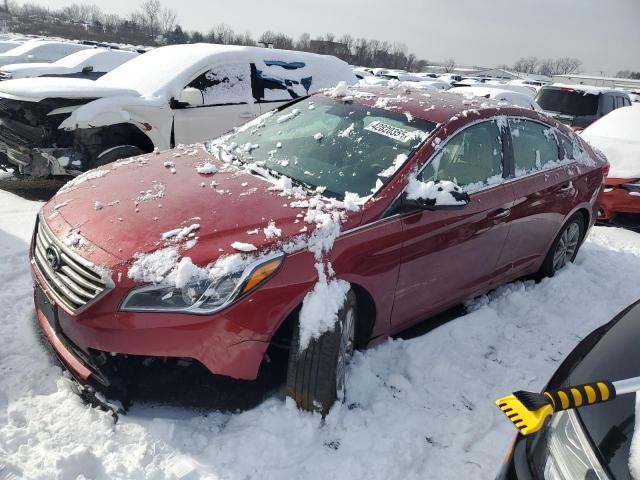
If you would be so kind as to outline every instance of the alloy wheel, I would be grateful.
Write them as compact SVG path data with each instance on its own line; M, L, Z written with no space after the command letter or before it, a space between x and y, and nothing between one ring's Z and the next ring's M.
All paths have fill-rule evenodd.
M355 329L355 317L353 309L349 309L346 314L342 327L342 332L338 355L336 369L336 391L338 400L343 401L345 393L346 375L347 366L350 359L353 354L354 349Z
M553 259L553 270L557 271L563 268L568 262L572 261L579 244L580 236L580 228L577 222L571 222L563 231L557 244Z

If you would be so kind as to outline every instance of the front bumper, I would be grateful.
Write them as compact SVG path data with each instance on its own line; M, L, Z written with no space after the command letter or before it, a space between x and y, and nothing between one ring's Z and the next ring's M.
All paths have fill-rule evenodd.
M74 150L70 148L34 148L32 149L22 146L11 145L0 140L0 154L3 154L7 165L18 169L19 172L23 174L37 177L58 176L77 174L81 170L82 162L76 159Z
M640 196L634 195L626 189L619 186L606 185L605 189L600 198L600 212L598 220L603 221L613 221L618 213L640 214Z
M527 439L521 435L517 435L510 453L504 463L500 471L496 477L496 480L534 480L534 475L528 462L527 451Z

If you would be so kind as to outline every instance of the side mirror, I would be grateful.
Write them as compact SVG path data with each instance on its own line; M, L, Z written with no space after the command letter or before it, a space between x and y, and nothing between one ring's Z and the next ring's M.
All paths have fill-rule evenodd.
M453 182L447 181L436 181L422 182L412 177L403 196L402 202L405 208L427 210L436 210L459 209L466 207L471 201L468 193L463 191L462 188Z
M83 66L82 72L83 74L87 74L93 72L94 69L93 66L85 66L84 68Z
M178 102L183 105L190 107L195 107L204 105L204 100L203 93L199 90L195 88L191 87L186 87L181 93Z

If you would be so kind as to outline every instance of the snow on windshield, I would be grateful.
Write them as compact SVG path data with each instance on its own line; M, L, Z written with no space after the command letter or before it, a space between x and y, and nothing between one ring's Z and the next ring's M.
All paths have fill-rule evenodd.
M319 97L302 100L294 105L236 133L211 143L209 149L224 160L226 156L241 163L254 165L313 188L322 187L326 195L342 199L348 191L364 197L369 195L380 179L388 180L436 126L430 122L416 119L401 113L343 100L350 93L345 87L329 91L329 96L342 95L342 101Z

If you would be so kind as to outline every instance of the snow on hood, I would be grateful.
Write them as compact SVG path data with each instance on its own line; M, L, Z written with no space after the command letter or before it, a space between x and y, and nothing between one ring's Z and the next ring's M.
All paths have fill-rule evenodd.
M296 206L292 199L282 195L271 182L237 167L221 163L203 150L201 146L180 148L161 153L132 158L90 171L75 180L71 186L65 187L45 206L44 216L57 236L66 234L52 225L63 219L69 228L85 238L87 244L92 244L122 260L127 261L169 246L179 245L196 264L206 264L220 256L239 253L239 244L255 246L257 250L264 251L283 241L289 241L308 234L303 215L308 209ZM198 166L208 163L215 164L217 171L212 174L197 173Z
M42 77L10 80L0 83L0 97L37 102L47 98L67 98L72 99L120 96L139 96L138 92L124 85L118 87L114 86L97 85L93 80L74 78L52 78Z
M631 106L617 109L595 122L583 131L581 135L587 142L604 153L611 166L608 178L624 178L633 179L640 178L640 108Z

